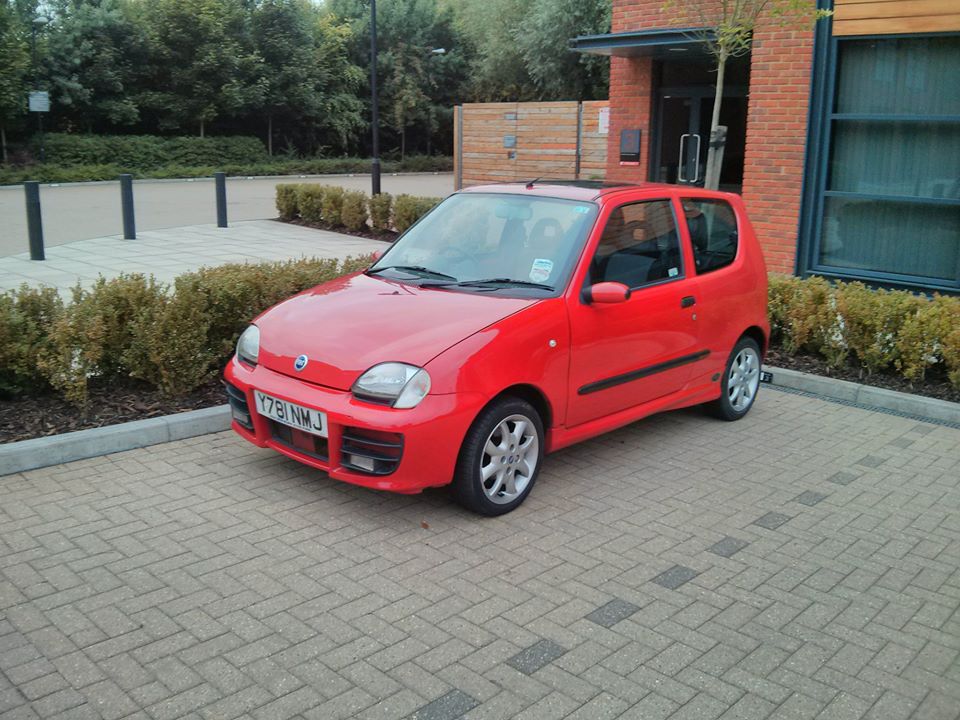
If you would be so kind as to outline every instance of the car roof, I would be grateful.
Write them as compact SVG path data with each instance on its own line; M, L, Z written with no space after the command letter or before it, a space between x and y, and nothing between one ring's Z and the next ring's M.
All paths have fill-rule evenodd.
M573 200L594 201L604 197L619 194L625 192L638 193L642 195L661 195L667 192L672 194L679 191L690 192L694 191L699 196L723 196L727 194L701 188L682 186L672 184L645 182L637 183L582 180L535 179L528 182L497 183L471 186L463 189L459 192L479 192L505 194L522 194Z

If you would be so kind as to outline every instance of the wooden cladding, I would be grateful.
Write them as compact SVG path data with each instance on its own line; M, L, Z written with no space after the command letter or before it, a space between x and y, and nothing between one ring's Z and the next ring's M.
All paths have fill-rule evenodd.
M848 36L960 31L960 0L835 0L833 23L833 35L838 36Z
M456 127L462 127L462 135L455 139L456 172L463 186L492 182L506 182L540 177L554 179L576 179L578 104L575 100L562 102L494 103L465 104L457 108ZM608 101L587 101L582 103L580 142L580 179L601 179L605 176L607 135L600 126L601 115L609 112Z

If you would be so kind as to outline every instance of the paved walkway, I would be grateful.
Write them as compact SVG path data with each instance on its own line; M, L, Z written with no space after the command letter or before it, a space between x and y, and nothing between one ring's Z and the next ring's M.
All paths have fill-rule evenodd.
M121 235L79 241L47 249L45 262L31 261L27 253L0 258L0 291L16 288L22 284L55 286L65 298L77 281L89 286L100 276L113 277L122 273L152 274L162 281L170 281L180 274L204 266L211 266L234 262L254 262L304 257L339 258L366 254L386 247L386 243L268 220L236 222L223 230L214 224L139 232L136 240L123 240Z
M521 509L500 519L483 519L461 512L440 492L400 497L351 487L223 433L0 478L0 716L7 718L349 718L565 718L707 719L796 718L957 719L960 696L960 431L767 389L748 419L727 425L690 410L656 417L549 457L533 495Z
M119 184L114 182L55 185L43 185L40 191L45 242L47 248L78 240L122 233ZM181 226L216 222L213 178L171 181L134 181L135 220L138 232ZM298 176L275 178L227 178L228 219L232 222L276 217L275 185L282 182L307 182L338 185L370 192L370 177L366 175L350 176L315 176L303 179ZM22 186L0 187L0 257L28 251L24 192ZM431 174L383 175L382 183L385 192L444 197L453 191L453 174Z

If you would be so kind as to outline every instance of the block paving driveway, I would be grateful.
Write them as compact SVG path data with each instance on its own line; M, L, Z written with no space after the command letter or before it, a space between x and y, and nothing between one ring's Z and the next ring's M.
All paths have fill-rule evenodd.
M480 519L455 508L441 490L407 498L350 487L223 433L0 478L0 718L370 718L727 718L958 718L960 706L960 430L767 389L746 421L726 425L692 410L655 417L549 457L533 495L519 511L500 519Z

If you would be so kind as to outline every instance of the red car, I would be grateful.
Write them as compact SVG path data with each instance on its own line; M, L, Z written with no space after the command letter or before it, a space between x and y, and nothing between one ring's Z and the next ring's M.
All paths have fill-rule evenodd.
M368 487L406 493L451 483L457 500L475 512L496 516L516 508L532 489L546 453L618 428L656 412L701 404L726 421L743 418L755 401L769 330L766 314L767 278L761 251L739 196L675 185L533 182L474 187L448 197L397 240L368 270L312 288L262 313L242 335L225 373L236 433L257 445L273 449L339 479Z

